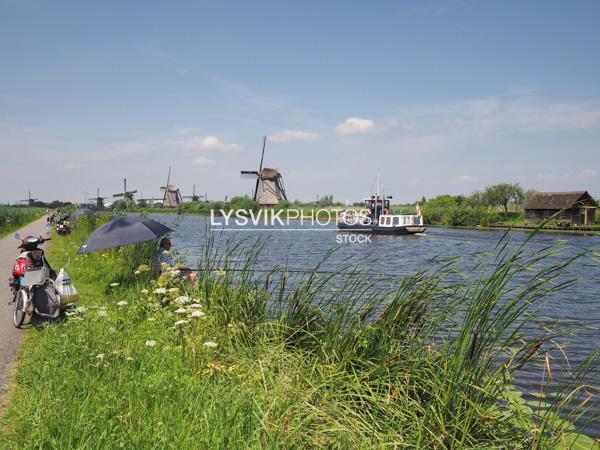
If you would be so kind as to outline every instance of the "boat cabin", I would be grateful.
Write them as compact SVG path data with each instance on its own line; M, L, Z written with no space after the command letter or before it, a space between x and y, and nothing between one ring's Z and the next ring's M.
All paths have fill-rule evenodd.
M365 210L366 209L370 211L369 217L374 220L379 218L382 214L389 214L390 202L390 197L383 198L383 197L373 195L373 196L364 199Z
M382 215L379 219L378 225L381 227L392 227L419 226L423 226L423 220L422 216L414 215Z

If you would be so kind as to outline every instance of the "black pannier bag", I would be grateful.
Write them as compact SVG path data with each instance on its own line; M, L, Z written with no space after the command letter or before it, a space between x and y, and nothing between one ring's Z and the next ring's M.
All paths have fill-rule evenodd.
M55 318L60 314L60 302L55 289L50 283L46 283L46 284L38 286L31 290L32 302L36 311L40 315Z

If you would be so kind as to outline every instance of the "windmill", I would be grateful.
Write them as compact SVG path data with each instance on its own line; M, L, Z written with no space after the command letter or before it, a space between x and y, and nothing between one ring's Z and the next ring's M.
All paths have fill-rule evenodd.
M191 199L192 202L198 202L200 198L204 197L203 196L199 196L195 194L195 183L193 186L193 192L191 196L182 196L182 198L187 199Z
M170 180L171 171L171 167L169 167L168 176L166 185L161 187L161 191L164 191L163 201L162 204L163 208L175 208L179 206L182 202L182 197L179 189L173 185L169 184Z
M103 210L105 206L104 204L104 200L109 197L100 197L99 187L98 189L97 187L97 197L95 198L89 198L88 200L93 202L95 201L96 202L96 206L98 210Z
M134 194L137 193L137 190L129 191L127 191L127 185L126 178L124 178L124 185L123 192L121 193L113 194L113 198L123 197L124 202L126 207L127 205L128 207L129 203L134 203Z
M32 192L28 191L28 199L20 200L21 203L26 202L27 202L28 206L33 206L34 202L35 202L39 199L35 198L33 198L31 197L31 193Z
M264 135L262 152L259 169L258 171L241 171L242 177L248 178L252 178L256 177L256 182L253 194L253 199L258 202L260 207L273 207L282 200L287 200L286 193L281 173L277 169L269 168L263 168L263 164L266 141L266 136Z

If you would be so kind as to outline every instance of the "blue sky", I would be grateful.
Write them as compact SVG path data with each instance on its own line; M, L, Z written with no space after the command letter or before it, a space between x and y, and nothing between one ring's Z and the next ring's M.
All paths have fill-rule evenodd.
M172 180L188 194L193 184L212 199L251 192L252 182L240 179L239 169L257 169L262 135L269 135L265 163L282 171L290 198L308 200L328 193L341 200L355 200L370 193L379 167L386 192L403 202L444 193L469 193L496 182L513 182L540 190L587 190L600 197L600 2L529 1L525 2L452 1L104 2L67 2L0 0L0 202L24 199L28 188L38 198L82 200L83 192L119 193L123 177L146 196L159 195L170 164L173 168Z

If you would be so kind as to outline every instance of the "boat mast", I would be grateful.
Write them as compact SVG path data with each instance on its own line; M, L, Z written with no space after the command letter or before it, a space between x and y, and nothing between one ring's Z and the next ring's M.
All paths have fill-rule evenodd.
M375 203L375 211L377 222L379 222L378 220L383 208L383 204L381 210L378 209L380 193L380 170L378 167L377 172L377 191Z

